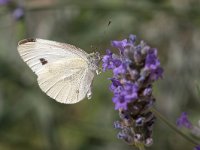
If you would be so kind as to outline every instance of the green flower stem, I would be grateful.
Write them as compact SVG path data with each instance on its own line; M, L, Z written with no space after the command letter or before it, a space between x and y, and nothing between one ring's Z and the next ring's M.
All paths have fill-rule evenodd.
M139 143L138 141L138 143L134 143L134 145L132 146L136 147L140 150L145 150L145 147L143 143Z
M198 145L199 145L199 143L193 139L192 138L181 131L173 124L170 122L161 114L154 108L151 108L151 110L156 116L158 118L162 121L177 133L183 137L185 139L195 146Z
M145 150L145 149L144 145L143 145L139 147L139 150Z

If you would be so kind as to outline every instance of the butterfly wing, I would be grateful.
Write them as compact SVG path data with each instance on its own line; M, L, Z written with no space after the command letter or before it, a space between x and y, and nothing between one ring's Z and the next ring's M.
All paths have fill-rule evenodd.
M95 73L88 68L88 64L87 53L71 45L46 40L38 39L26 39L19 42L18 50L21 57L36 74L38 77L38 83L41 89L49 96L59 102L68 104L75 103L83 99L86 95L86 94L90 92L90 87Z
M87 60L87 56L88 54L82 50L72 45L58 42L40 39L24 39L18 43L18 51L23 60L24 60L33 71L34 72L38 75L41 70L43 69L45 64L48 63L56 62L58 60L65 58L76 58L76 57L84 59L86 62Z

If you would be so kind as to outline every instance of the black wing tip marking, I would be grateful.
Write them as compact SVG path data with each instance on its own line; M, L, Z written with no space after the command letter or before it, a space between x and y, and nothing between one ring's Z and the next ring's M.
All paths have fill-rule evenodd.
M26 38L28 39L24 39L18 42L18 45L20 45L30 42L36 42L36 39L32 38Z
M46 59L42 58L39 59L42 65L44 65L48 63L48 61Z

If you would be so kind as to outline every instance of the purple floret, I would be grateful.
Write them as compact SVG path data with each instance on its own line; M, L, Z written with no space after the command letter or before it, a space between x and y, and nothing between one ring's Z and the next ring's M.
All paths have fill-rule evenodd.
M112 46L119 49L122 54L124 52L124 48L130 44L128 43L127 39L125 39L121 41L112 41L111 44Z
M177 126L180 127L184 127L190 129L192 128L192 123L189 121L188 116L186 112L182 112L181 116L177 119Z
M124 109L122 110L127 110L127 104L130 102L126 100L124 95L116 95L118 96L114 96L112 100L115 104L115 110Z
M103 71L110 70L108 69L113 69L121 64L121 61L118 59L113 57L113 53L109 50L106 50L106 55L104 55L102 59L103 64L102 68L103 66Z

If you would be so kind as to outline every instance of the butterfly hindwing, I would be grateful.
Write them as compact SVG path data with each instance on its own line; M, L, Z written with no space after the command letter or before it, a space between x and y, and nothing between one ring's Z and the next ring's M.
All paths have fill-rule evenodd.
M81 61L83 60L79 59L76 59L72 58L70 59L60 60L59 62L52 64L46 65L46 68L40 74L38 77L38 83L40 87L46 94L59 102L64 103L75 103L83 99L90 87L86 87L81 89L79 88L82 87L81 83L84 75L85 77L86 75L87 68L87 63Z

